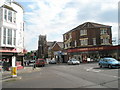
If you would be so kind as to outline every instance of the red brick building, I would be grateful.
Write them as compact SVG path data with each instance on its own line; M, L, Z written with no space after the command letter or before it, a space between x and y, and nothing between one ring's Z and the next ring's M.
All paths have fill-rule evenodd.
M85 23L84 23L69 31L64 34L63 35L63 40L64 48L66 51L68 55L68 59L72 57L74 57L82 61L86 61L88 57L89 58L94 59L94 60L99 58L103 56L107 56L111 55L115 57L116 56L118 55L113 55L111 51L111 53L107 53L110 51L107 49L112 48L112 37L111 26L107 25L100 24L91 22L87 22ZM117 50L113 47L112 51L113 49Z
M48 50L48 57L51 59L56 58L54 59L58 59L59 56L61 57L59 58L63 58L60 56L62 55L58 55L62 52L63 48L63 42L59 42L56 41L52 42L47 42Z

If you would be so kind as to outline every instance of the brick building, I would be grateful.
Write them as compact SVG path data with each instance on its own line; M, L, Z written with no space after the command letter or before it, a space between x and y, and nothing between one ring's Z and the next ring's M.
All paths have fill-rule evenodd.
M63 40L64 48L66 51L68 55L68 59L72 57L74 57L80 60L85 61L86 61L88 57L91 58L96 59L101 57L99 56L103 56L108 55L108 52L106 48L106 52L104 47L108 47L112 46L112 37L111 26L107 25L100 24L91 22L87 22L85 23L84 23L69 31L64 34L63 35Z
M62 59L61 55L63 50L63 42L59 42L56 41L52 42L47 42L48 50L48 57L51 59L55 58L57 62L58 59ZM62 63L62 60L61 61Z

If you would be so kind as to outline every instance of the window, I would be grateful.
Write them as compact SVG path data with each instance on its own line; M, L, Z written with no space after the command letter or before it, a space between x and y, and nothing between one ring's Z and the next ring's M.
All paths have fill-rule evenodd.
M14 37L13 44L16 45L16 30L14 30Z
M74 43L74 44L76 48L77 44L76 39Z
M7 10L5 8L4 13L4 18L7 22Z
M8 33L7 40L8 38L7 44L12 45L12 29L8 29Z
M81 44L82 45L88 45L88 39L82 39L80 40Z
M100 31L101 29L101 34L107 34L107 28L101 28Z
M93 38L93 45L96 45L96 38Z
M103 45L108 44L109 44L109 38L106 38L102 39L102 44L105 44Z
M69 39L73 38L72 37L71 33L69 33Z
M13 17L13 22L16 23L16 12L14 12Z
M8 11L8 21L12 22L12 11Z
M66 35L64 35L64 39L67 40Z
M8 29L4 28L3 31L3 44L6 44L6 30Z
M87 30L80 30L80 36L85 35L87 35Z

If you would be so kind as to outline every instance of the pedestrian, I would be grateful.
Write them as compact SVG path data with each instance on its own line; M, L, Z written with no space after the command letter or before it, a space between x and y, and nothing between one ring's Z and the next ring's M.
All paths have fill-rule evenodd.
M33 67L33 71L36 67L36 64L34 62Z
M26 66L26 61L24 61L24 66Z
M29 66L29 61L27 61L27 66Z

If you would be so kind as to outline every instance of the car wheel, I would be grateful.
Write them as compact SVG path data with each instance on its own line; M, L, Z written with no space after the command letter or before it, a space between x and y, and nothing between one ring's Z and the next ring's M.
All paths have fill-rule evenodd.
M102 68L102 66L103 65L99 64L99 67Z
M108 69L109 67L111 70L112 66L113 65L108 65Z

